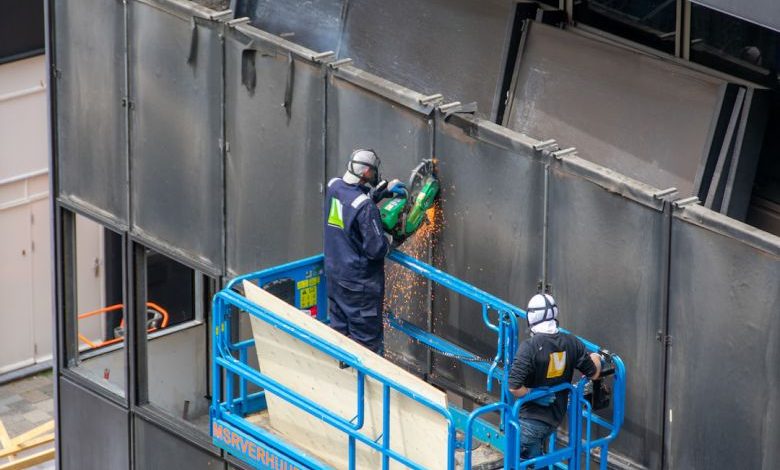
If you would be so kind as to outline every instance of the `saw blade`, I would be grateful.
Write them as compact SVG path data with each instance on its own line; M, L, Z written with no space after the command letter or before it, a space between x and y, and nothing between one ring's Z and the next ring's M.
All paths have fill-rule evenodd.
M434 167L434 163L432 159L425 159L412 170L407 186L409 195L409 203L412 204L416 201L420 191L424 187L427 176L435 175Z

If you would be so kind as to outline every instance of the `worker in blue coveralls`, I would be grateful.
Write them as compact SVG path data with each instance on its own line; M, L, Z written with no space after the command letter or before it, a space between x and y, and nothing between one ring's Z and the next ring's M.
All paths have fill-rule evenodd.
M383 355L383 311L385 274L384 270L385 258L394 246L401 243L383 230L380 212L375 204L383 198L400 190L403 186L397 179L389 183L380 180L380 159L373 150L359 149L351 153L346 172L342 178L334 178L328 183L324 207L324 250L330 323L331 327L378 354Z
M520 345L510 371L509 385L511 394L519 398L531 392L534 388L554 386L566 382L571 382L575 368L591 379L598 379L601 369L601 356L597 353L588 354L583 343L576 336L559 331L558 322L558 308L554 299L550 294L537 294L530 299L527 311L528 324L531 330L531 337L523 341ZM562 390L523 404L520 411L521 435L521 458L530 459L542 454L545 440L556 430L565 417L568 401L568 390Z

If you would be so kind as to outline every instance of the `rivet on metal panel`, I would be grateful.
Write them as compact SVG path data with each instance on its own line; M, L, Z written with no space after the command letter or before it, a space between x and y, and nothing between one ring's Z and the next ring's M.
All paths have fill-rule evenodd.
M338 60L328 63L329 67L334 69L347 64L351 63L353 60L350 58L344 58L339 60Z
M674 194L678 192L678 189L674 187L671 187L666 189L657 192L652 195L656 199L661 199L664 197Z
M226 24L230 27L234 27L242 24L247 23L250 21L250 17L242 17L232 20L228 21Z
M311 56L311 59L316 62L322 62L334 56L335 56L335 52L330 50L318 53Z
M569 148L558 150L553 152L552 155L557 159L561 159L567 156L569 156L577 152L575 147L569 147Z
M544 149L548 149L549 147L556 146L557 142L555 139L550 139L543 141L536 144L533 147L535 151L540 151Z
M680 208L688 205L695 204L699 204L700 202L699 198L695 196L690 197L677 200L672 203L675 208Z
M436 104L442 101L443 101L443 95L439 93L437 93L419 98L418 102L423 105L430 104Z
M460 101L457 101L449 103L439 106L439 110L443 113L448 113L455 112L462 107L462 103Z

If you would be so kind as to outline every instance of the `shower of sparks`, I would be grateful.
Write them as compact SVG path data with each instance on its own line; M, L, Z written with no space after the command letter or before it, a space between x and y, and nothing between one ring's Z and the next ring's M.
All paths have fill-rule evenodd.
M425 326L429 300L432 293L429 293L429 284L427 279L395 264L389 264L386 273L386 288L385 305L387 310L392 312L397 316L411 321L420 326ZM431 263L435 252L435 246L443 227L441 203L437 201L426 213L427 221L398 249L404 253L418 259Z

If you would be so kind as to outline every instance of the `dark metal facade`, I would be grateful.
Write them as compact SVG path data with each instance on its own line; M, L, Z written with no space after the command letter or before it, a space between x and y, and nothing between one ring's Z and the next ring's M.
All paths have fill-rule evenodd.
M672 260L686 260L672 263L670 281L669 327L670 340L666 414L666 452L669 468L746 468L767 469L777 467L780 462L780 375L780 245L776 238L698 207L675 212L672 220L671 249ZM713 377L725 377L712 383Z
M434 250L433 263L454 275L517 305L523 305L536 291L537 284L542 280L544 176L544 166L532 148L536 141L521 138L499 126L456 115L447 120L437 119L436 147L442 184L441 198L443 226ZM433 303L433 329L436 333L486 357L494 355L496 335L485 327L480 306L458 296L449 295L445 289L435 289ZM477 393L485 391L484 376L447 358L436 356L434 362L434 372L437 377Z
M251 24L257 28L275 35L286 38L304 47L318 52L337 51L343 23L343 16L346 0L235 0L235 18L247 17L251 19Z
M581 157L658 188L676 187L684 197L694 194L693 182L709 142L712 123L719 113L719 90L726 85L726 81L693 71L668 59L653 56L599 39L537 23L528 23L521 43L505 126L532 136L547 136L557 139L563 147L577 146Z
M355 66L427 95L441 92L447 101L477 102L480 116L495 120L499 103L504 98L500 96L504 73L504 66L515 13L514 2L501 0L398 0L391 2L380 0L347 1L344 29L338 49L339 58L353 58Z
M615 448L628 457L650 468L659 468L661 460L664 346L656 334L664 329L664 288L668 254L665 243L668 236L668 222L662 201L653 197L651 188L641 186L630 180L604 174L602 168L577 158L570 158L551 166L549 175L547 280L559 305L562 324L578 334L621 354L628 370L642 372L627 374L626 421Z
M53 11L59 25L54 32L57 46L55 69L52 79L56 84L58 161L60 169L57 174L61 197L109 218L122 225L128 222L127 107L125 69L126 38L125 33L125 10L119 2L89 0L82 2L55 2Z
M136 468L149 469L172 469L176 468L193 470L200 469L214 469L223 468L224 464L219 456L199 449L180 437L137 415L134 419L134 459Z
M129 450L130 415L128 410L75 384L69 380L64 378L59 380L58 401L58 425L60 429L58 444L59 448L59 467L65 469L109 468L116 469L130 469Z
M223 156L221 147L222 131L222 43L215 31L203 24L198 17L182 15L174 10L165 10L157 5L131 1L128 5L128 24L129 86L131 90L130 132L131 201L133 230L157 244L181 252L207 272L220 273L223 266L222 233L223 221Z
M404 178L420 158L437 157L442 183L442 227L435 245L421 248L435 265L521 307L540 285L550 284L561 306L561 324L622 355L629 370L627 417L616 451L642 468L680 468L748 462L752 468L772 468L780 463L775 444L780 434L777 375L780 298L780 240L699 207L673 207L676 198L570 153L470 115L448 114L425 103L423 94L302 47L182 1L129 0L124 8L120 2L56 3L51 24L55 205L57 209L59 441L62 468L165 468L185 461L189 467L233 468L204 432L147 405L149 376L157 373L148 363L144 316L144 247L152 247L185 264L221 278L315 253L320 247L322 190L330 177L341 175L353 147L373 147L382 158L384 176ZM128 315L126 399L93 385L67 368L75 337L65 311L72 311L72 219L65 209L87 215L122 233L126 260L124 284ZM399 315L484 355L491 353L492 335L476 328L479 312L461 300L440 295L435 287L412 282L411 303L389 302ZM404 338L388 337L389 355L415 371L479 398L484 391L483 377L467 374ZM532 136L547 139L560 136L542 131ZM87 132L94 125L106 126L104 132Z
M319 66L304 56L311 51L286 43L293 51L282 46L278 37L258 34L254 27L241 27L236 31L230 31L226 40L225 76L226 80L225 121L228 146L226 157L227 260L229 273L238 274L315 254L321 250L322 236L322 191L325 178L324 123L325 101L325 73Z

